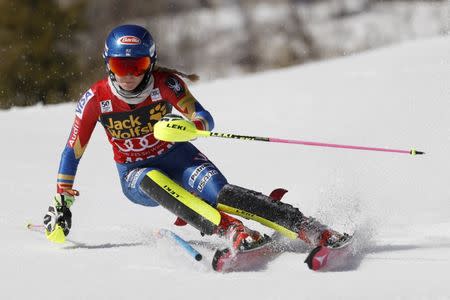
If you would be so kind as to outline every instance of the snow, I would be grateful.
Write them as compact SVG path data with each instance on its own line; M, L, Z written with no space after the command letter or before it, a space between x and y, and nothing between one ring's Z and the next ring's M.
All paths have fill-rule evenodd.
M447 186L450 148L449 88L450 38L443 37L406 43L354 56L249 76L216 81L192 86L192 92L215 117L217 131L335 143L408 149L412 147L426 152L425 156L412 157L408 155L214 139L196 140L195 144L218 165L230 182L267 193L276 187L286 187L289 191L284 200L299 207L306 215L313 215L342 231L359 230L359 255L341 272L313 273L303 263L306 253L286 253L269 263L266 268L257 272L217 274L210 270L206 261L197 263L168 241L154 236L157 228L169 228L190 241L217 243L216 239L199 235L193 228L171 226L175 218L162 208L145 208L133 204L122 196L110 147L101 128L97 127L80 165L76 184L82 193L73 207L73 229L65 245L51 245L41 233L26 230L26 222L40 223L54 192L59 156L66 141L73 118L75 103L50 106L37 106L0 112L0 124L3 133L1 173L0 231L3 239L0 253L1 299L38 299L63 297L67 299L282 299L363 299L449 299L450 239L450 191ZM255 222L245 222L252 227L271 233ZM212 251L198 247L209 259Z

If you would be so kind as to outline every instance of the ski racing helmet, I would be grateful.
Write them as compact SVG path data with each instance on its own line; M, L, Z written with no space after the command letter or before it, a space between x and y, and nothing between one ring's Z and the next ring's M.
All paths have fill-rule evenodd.
M147 86L151 78L151 73L156 63L157 58L155 42L149 31L143 27L136 25L122 25L113 29L106 38L103 56L109 76L115 87L118 93L125 97L133 97L140 94ZM122 89L117 85L115 75L123 76L130 74L137 76L145 75L141 83L132 91L126 91Z

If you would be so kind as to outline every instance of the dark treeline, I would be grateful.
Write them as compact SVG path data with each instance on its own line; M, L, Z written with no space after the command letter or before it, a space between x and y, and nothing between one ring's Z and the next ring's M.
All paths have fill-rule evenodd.
M85 7L84 2L77 2L63 9L51 0L22 0L20 1L0 1L0 33L2 62L0 66L0 108L7 108L15 105L20 106L30 105L40 102L45 104L66 101L68 97L78 92L73 89L83 76L83 72L78 63L78 58L75 51L76 34L86 28L82 17Z
M155 0L150 1L134 0L0 0L0 49L2 56L0 67L0 109L31 105L38 103L49 104L76 100L93 82L105 76L105 70L101 55L105 37L112 28L122 23L136 23L148 27L157 41L159 60L161 64L178 68L187 72L195 72L207 79L289 66L314 60L348 54L402 40L423 36L446 33L449 29L445 13L447 1L367 0Z

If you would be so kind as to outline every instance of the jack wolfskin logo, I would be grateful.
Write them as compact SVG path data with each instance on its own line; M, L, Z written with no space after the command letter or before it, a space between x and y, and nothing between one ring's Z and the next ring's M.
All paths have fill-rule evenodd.
M113 138L118 139L126 139L142 137L152 133L154 124L168 111L168 104L165 102L157 102L130 112L120 112L101 115L100 120L104 127Z

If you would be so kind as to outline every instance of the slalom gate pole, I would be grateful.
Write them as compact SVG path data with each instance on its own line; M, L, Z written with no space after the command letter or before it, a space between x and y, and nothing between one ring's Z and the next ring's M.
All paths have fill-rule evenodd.
M189 243L173 232L169 230L165 229L159 229L159 230L158 234L162 236L168 237L174 241L192 257L197 261L201 261L203 257L197 250L192 247Z

